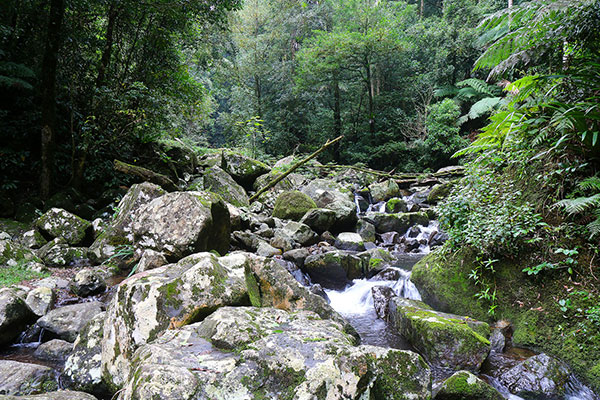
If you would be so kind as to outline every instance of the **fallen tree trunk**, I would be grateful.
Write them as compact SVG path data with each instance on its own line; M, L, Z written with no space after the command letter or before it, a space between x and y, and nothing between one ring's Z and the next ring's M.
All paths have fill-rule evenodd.
M341 165L327 164L325 165L318 166L318 168L331 169L350 169L369 174L390 179L416 179L421 175L412 173L398 174L388 173L383 171L379 171L367 168L355 166Z
M311 154L307 157L299 162L293 165L289 170L282 174L278 176L274 179L252 196L250 197L249 201L250 203L255 200L261 195L281 181L287 176L300 167L305 164L312 159L322 152L331 145L336 143L340 141L344 136L340 136L332 140L328 140L323 146L321 146L318 150Z
M164 175L155 172L143 167L131 165L116 159L114 161L114 168L118 171L129 175L136 176L146 181L156 184L160 186L164 189L171 192L174 191L178 191L179 189L175 183L171 179Z

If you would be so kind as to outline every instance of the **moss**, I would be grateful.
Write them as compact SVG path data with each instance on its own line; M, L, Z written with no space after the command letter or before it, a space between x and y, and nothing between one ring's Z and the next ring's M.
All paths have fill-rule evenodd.
M246 286L248 293L251 305L255 307L261 307L262 304L260 290L258 283L254 274L247 264L245 267L245 278Z
M383 262L383 260L378 258L371 258L369 261L369 270L380 269Z
M436 396L436 399L443 400L502 400L503 396L495 389L473 375L465 371L461 371L456 373L444 382L440 390Z
M308 211L317 207L316 203L307 195L299 191L289 191L280 194L275 203L273 211L273 216L279 218L285 219L300 220L306 213Z

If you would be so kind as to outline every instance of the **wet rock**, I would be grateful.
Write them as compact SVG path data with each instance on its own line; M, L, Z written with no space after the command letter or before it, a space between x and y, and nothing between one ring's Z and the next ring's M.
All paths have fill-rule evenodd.
M63 238L67 244L75 246L83 243L86 238L86 235L91 234L91 223L63 209L57 208L52 208L36 220L35 224L39 230L52 238Z
M563 399L568 388L571 372L566 364L545 354L540 354L529 358L518 364L499 377L500 383L507 388L512 393L525 398L542 398L552 400Z
M148 203L166 193L162 188L157 185L146 182L139 184L134 184L121 200L116 208L117 212L106 231L99 235L90 247L89 252L90 257L97 261L104 261L113 256L116 252L119 245L133 245L134 239L131 228L135 216L135 212L143 205Z
M299 191L286 191L279 195L275 203L273 211L273 216L278 218L299 221L309 210L317 208L317 206L311 198L305 194Z
M107 309L107 313L102 348L102 356L103 374L109 377L107 383L111 386L119 387L124 383L129 371L129 362L136 348L155 338L170 327L174 329L202 319L219 307L227 305L249 305L248 294L245 283L243 266L228 264L229 256L218 258L213 253L197 253L184 258L175 264L171 264L139 274L134 275L120 284L114 297Z
M385 201L391 198L396 197L400 195L400 190L398 184L393 180L391 179L386 181L369 185L369 188L373 202Z
M307 225L316 232L321 233L329 230L333 226L336 221L336 213L332 210L325 208L315 208L308 211L304 215L301 219L300 222Z
M42 259L45 264L50 267L63 267L68 266L77 260L82 259L87 257L87 248L81 247L72 247L63 241L65 240L61 238L56 238L46 244L37 251L38 256Z
M286 260L291 261L296 265L301 268L304 264L305 259L310 255L309 251L305 248L301 248L299 249L294 249L287 251L283 254L283 258Z
M267 173L270 171L270 167L267 165L261 162L234 152L225 151L222 155L221 167L238 183L248 190L252 188L255 181L258 177Z
M374 225L364 219L359 219L356 227L358 234L362 237L365 242L375 242L376 238L376 229Z
M429 241L429 246L433 248L434 247L438 247L442 245L449 239L448 235L444 232L436 232L431 234Z
M386 202L385 209L386 213L405 213L409 211L408 208L406 201L401 198L391 198Z
M8 344L18 337L21 332L25 329L30 322L34 321L36 316L21 297L13 290L8 288L0 289L0 345Z
M435 204L442 200L448 196L454 184L451 182L446 183L438 184L433 186L427 197L427 203L431 204Z
M335 247L342 250L357 251L362 251L365 249L363 239L358 233L350 232L343 232L338 235L335 242Z
M314 200L318 207L330 209L336 213L336 221L334 225L335 229L340 230L346 228L352 228L356 222L356 205L354 202L352 193L339 184L333 181L321 179L312 180L308 185L301 190Z
M303 246L307 246L316 243L318 238L315 232L310 229L307 225L294 221L290 221L285 225L281 231L282 234L289 237L296 242L300 243Z
M401 271L397 268L386 268L373 277L372 280L382 280L395 281L399 280L402 276L402 275Z
M37 394L58 389L54 370L48 367L35 364L31 364L8 360L0 360L0 393L13 396L21 396L33 394Z
M30 230L25 232L20 240L22 244L26 247L30 249L39 249L48 242L37 230Z
M439 388L434 398L436 400L502 400L505 398L494 388L468 371L458 371L445 381Z
M402 234L407 231L409 227L416 225L426 225L429 223L429 219L425 212L419 212L417 213L398 213L394 214L378 213L368 213L367 217L372 220L377 230L377 232L382 233L394 231Z
M58 339L54 339L47 342L43 343L35 350L34 354L38 359L52 361L64 362L69 356L73 349L73 344L69 342L62 340Z
M87 297L104 292L107 286L103 276L96 270L90 268L86 268L78 271L71 283L71 291L75 294L81 297Z
M323 287L333 289L343 289L351 279L356 279L362 276L362 263L360 258L342 251L338 250L319 254L312 255L306 258L304 265L304 269L314 282L320 283Z
M142 249L151 249L162 252L168 257L179 258L197 251L215 250L223 254L229 250L230 223L228 210L224 202L216 195L206 192L175 192L163 195L140 207L136 212L136 217L131 227L136 247Z
M244 188L234 181L232 177L226 172L217 166L208 169L204 172L203 181L204 190L214 193L222 197L227 202L238 207L248 206L249 204L248 196Z
M134 375L139 378L130 380L121 396L125 400L137 398L209 398L217 400L236 398L253 399L266 398L273 399L282 398L311 399L319 392L319 397L334 400L368 398L394 399L427 398L431 378L429 369L421 357L411 352L367 346L354 347L353 342L337 323L320 319L316 314L304 311L293 314L273 308L227 307L219 310L202 322L187 326L179 331L168 331L154 342L139 349L134 356ZM401 371L405 378L398 380Z
M53 306L56 299L56 294L53 288L41 286L31 290L27 295L25 301L29 308L38 316L42 316L48 313Z
M37 395L19 396L6 396L0 395L0 400L98 400L93 396L83 392L77 392L65 390L59 390L61 391L50 392L42 394Z
M396 295L393 289L387 286L373 286L371 292L373 297L374 305L375 310L378 317L384 320L388 320L388 307L390 299Z
M145 249L142 253L139 261L138 262L138 266L135 273L139 273L147 271L158 268L168 263L163 253L153 250L149 249Z
M74 342L72 351L65 363L64 369L62 377L66 387L73 389L85 391L97 394L103 394L108 391L103 383L101 374L102 344L103 335L106 312L102 312L93 317L83 328Z
M490 351L489 332L489 327L486 323L459 316L434 311L423 302L395 297L389 303L390 320L399 333L407 339L430 363L444 369L478 371Z
M102 303L95 301L70 305L54 309L38 320L37 324L48 331L53 333L60 338L70 342L74 342L81 329L96 315L102 312Z
M490 336L491 352L497 353L501 353L503 352L506 345L506 340L504 335L500 329L494 329L491 334Z

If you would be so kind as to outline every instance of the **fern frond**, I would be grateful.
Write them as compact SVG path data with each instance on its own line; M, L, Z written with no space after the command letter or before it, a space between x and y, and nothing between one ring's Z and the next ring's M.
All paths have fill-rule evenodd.
M590 233L590 238L592 238L597 235L600 234L600 217L597 217L596 219L587 225L587 227Z
M563 208L569 215L577 214L581 213L591 208L600 206L600 192L590 197L581 197L573 199L565 199L560 201L556 203L557 206Z
M484 81L479 79L474 78L470 78L459 82L455 85L458 87L470 87L477 91L478 93L482 94L486 94L490 96L494 96L498 94L500 90L498 87L488 84Z
M498 107L502 98L500 97L488 97L483 99L482 99L475 103L471 108L468 114L470 119L475 119L480 117L486 114L491 112Z
M458 93L459 89L453 86L446 86L438 88L434 91L434 96L437 97L443 97L454 96Z
M579 189L584 190L592 190L598 192L600 192L600 177L596 176L592 176L587 178L583 180L577 185Z

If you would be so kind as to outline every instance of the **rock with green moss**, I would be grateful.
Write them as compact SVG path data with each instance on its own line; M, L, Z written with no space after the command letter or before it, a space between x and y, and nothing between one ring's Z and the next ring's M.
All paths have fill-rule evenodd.
M400 213L391 214L375 212L369 212L366 217L370 219L374 224L378 233L392 232L394 231L403 234L411 227L415 225L428 225L429 221L429 218L426 213L422 212Z
M48 242L37 230L32 229L24 233L20 240L21 244L30 249L39 249Z
M400 190L398 184L392 179L382 182L374 183L368 186L373 200L375 202L385 201L391 198L396 197L400 195Z
M103 394L108 391L102 381L102 371L101 367L102 349L102 342L106 312L102 312L93 317L82 329L73 344L73 350L65 363L63 374L63 382L67 388L98 394Z
M273 216L278 218L299 221L309 210L318 208L317 206L311 198L305 194L299 191L286 191L279 195L275 203L273 211Z
M231 151L225 151L222 155L221 168L225 170L237 182L248 190L252 188L255 180L260 176L269 172L271 167L259 161Z
M81 297L86 297L101 293L105 291L107 285L102 273L92 268L84 268L76 273L76 274L71 282L70 288L73 293Z
M219 196L208 192L172 192L159 197L140 207L131 226L135 247L139 249L150 249L162 252L165 256L177 259L196 252L214 250L224 255L229 249L230 227L229 213L226 205Z
M313 208L307 212L300 220L300 222L307 225L317 233L322 233L329 230L336 222L336 213L332 210L324 208Z
M31 322L35 321L36 316L14 289L4 288L0 290L0 347L10 343L19 336L19 335Z
M311 230L309 226L295 221L289 221L281 230L281 234L290 238L294 241L304 246L307 246L316 243L318 239L318 237L315 232Z
M84 392L78 392L66 390L60 390L58 391L50 392L38 395L18 396L0 395L0 400L97 400L96 397Z
M18 396L22 396L34 394L38 394L59 389L58 385L55 377L56 373L53 369L45 366L34 364L25 363L9 360L0 360L0 393L7 395Z
M454 182L445 182L447 183L442 183L434 185L431 189L427 197L427 202L430 204L435 204L444 199L450 194L451 190L454 185Z
M49 312L37 321L38 326L54 334L60 338L70 342L74 342L80 332L86 324L102 311L103 304L97 301L87 302L69 305L57 308Z
M16 239L20 237L27 231L31 229L31 225L27 223L24 223L17 221L9 219L0 218L0 232L4 232L8 234L11 238Z
M249 204L248 196L244 188L234 181L232 177L218 166L215 166L205 170L203 177L203 186L204 190L214 193L222 197L224 201L238 207L248 206Z
M15 266L20 264L35 263L40 263L41 259L37 256L29 249L14 240L13 241L7 233L0 232L0 265Z
M315 179L303 188L302 192L306 194L314 200L318 207L330 209L336 213L336 220L333 229L340 231L344 229L353 229L357 219L356 213L357 209L351 191L347 189L338 183L332 180L320 179Z
M342 250L338 250L312 255L306 258L303 269L310 276L313 281L318 283L327 288L336 289L342 289L348 284L350 280L360 278L363 274L363 264L360 258Z
M385 211L388 213L404 213L408 212L408 207L406 201L401 198L390 198L386 203L385 207Z
M135 212L143 205L148 203L166 193L160 186L146 182L144 183L132 185L115 209L116 212L111 221L109 226L104 232L99 235L89 249L89 256L95 261L101 262L106 260L115 255L119 246L126 245L132 245L134 241L133 234L131 228L135 216Z
M68 266L77 260L82 259L87 257L87 248L83 247L72 247L61 238L56 238L46 244L37 250L37 254L46 265L52 267L63 267Z
M389 301L389 313L392 324L430 363L444 369L478 371L490 350L490 343L488 339L490 332L488 324L466 317L438 312L433 310L423 302L396 297Z
M468 371L458 371L445 381L439 388L434 398L436 400L503 400L504 398L497 390L479 378Z
M187 326L177 331L167 331L153 342L138 349L133 357L133 372L121 395L123 400L142 398L212 399L221 400L236 398L253 400L272 399L329 399L333 400L377 398L394 400L430 398L431 373L425 362L417 354L405 351L366 346L355 347L353 338L344 333L342 326L335 322L321 319L318 315L307 311L292 313L273 308L223 307L202 322Z
M201 320L218 308L227 305L250 305L244 277L244 268L234 263L228 265L228 256L219 258L211 253L197 253L184 258L175 264L170 264L132 276L120 284L107 310L106 322L104 326L102 349L103 374L107 383L113 387L119 387L125 383L129 373L129 362L136 348L156 338L164 331L170 328L174 329Z
M63 238L67 244L74 246L83 243L87 235L91 235L91 223L63 209L57 208L52 208L38 218L35 222L36 227L45 234L53 238Z

